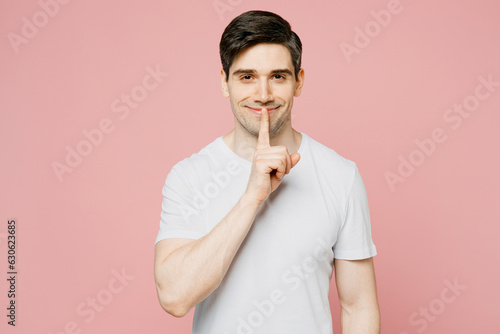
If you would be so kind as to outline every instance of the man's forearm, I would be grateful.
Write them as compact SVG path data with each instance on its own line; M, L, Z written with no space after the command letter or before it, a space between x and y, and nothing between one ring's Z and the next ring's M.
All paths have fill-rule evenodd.
M380 317L380 313L378 305L374 305L369 307L354 307L349 309L343 308L341 310L341 322L342 334L380 334L381 321Z
M161 298L174 309L174 315L182 316L194 306L203 300L219 286L242 242L245 238L256 216L260 203L247 196L243 195L231 211L205 236L178 249L162 260L158 268L160 294L165 297Z

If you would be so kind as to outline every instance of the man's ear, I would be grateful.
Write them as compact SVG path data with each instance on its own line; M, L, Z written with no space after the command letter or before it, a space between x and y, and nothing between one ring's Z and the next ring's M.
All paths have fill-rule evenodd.
M304 84L304 71L302 67L299 71L297 78L296 83L294 94L295 98L296 97L300 96L303 84Z
M228 87L226 79L226 74L224 70L222 68L221 70L221 84L222 92L224 97L229 97Z

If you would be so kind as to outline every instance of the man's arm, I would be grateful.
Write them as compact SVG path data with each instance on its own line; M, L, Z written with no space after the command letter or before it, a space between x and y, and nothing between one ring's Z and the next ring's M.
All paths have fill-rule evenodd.
M248 232L252 224L260 204L244 195L243 195L234 207L220 223L216 225L212 231L198 240L178 239L165 239L158 242L155 247L155 278L158 297L162 308L171 315L181 317L188 313L191 308L203 300L219 286L232 261L234 256Z
M378 304L373 258L369 258L360 260L348 260L334 259L335 276L338 294L341 307L341 322L342 334L380 334L380 312Z

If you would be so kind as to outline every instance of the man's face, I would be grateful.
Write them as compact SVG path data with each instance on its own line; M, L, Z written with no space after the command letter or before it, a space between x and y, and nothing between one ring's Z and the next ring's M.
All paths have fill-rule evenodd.
M283 127L291 126L291 111L293 104L293 97L300 95L304 77L304 71L300 70L298 78L294 77L294 69L289 51L285 46L278 44L261 43L248 48L236 56L229 70L229 78L226 83L225 71L221 70L222 91L225 97L229 97L232 111L239 124L250 134L258 136L260 125L260 112L262 107L266 107L269 113L270 121L270 135L283 131Z

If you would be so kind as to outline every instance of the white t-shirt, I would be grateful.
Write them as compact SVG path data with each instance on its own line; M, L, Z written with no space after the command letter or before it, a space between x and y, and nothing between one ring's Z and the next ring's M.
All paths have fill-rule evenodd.
M356 164L301 132L302 140L299 151L301 159L259 209L253 224L235 256L220 286L196 306L193 324L193 334L235 334L264 333L282 334L305 333L332 334L332 320L328 297L334 258L354 260L372 257L378 253L372 239L368 203L365 188ZM156 242L166 238L188 238L197 239L209 233L230 211L246 190L252 163L238 156L226 145L221 136L196 153L174 165L168 175L162 192L163 198L160 227Z

